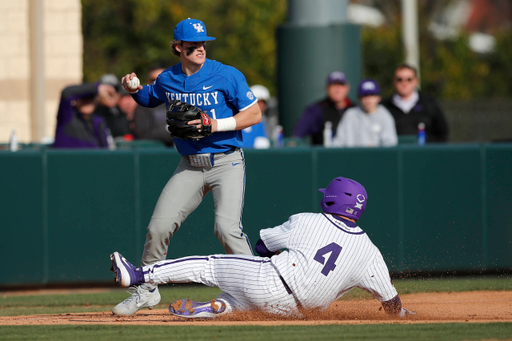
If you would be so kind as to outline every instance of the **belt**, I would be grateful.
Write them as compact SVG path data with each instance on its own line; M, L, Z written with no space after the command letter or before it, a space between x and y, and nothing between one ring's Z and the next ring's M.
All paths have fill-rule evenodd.
M279 276L279 277L283 284L288 294L292 295L293 294L291 290L285 281L282 276Z
M238 150L240 148L234 147L232 147L232 148L225 152L223 152L223 154L228 155Z
M297 298L293 293L290 288L285 281L281 275L279 275L279 277L285 288L288 294L293 296L297 308L300 313L303 314L305 313L305 310L300 302Z
M241 149L237 147L231 147L230 149L224 152L214 153L195 154L182 156L190 162L192 166L197 167L213 167L218 156L220 159L224 155L228 155L233 153Z

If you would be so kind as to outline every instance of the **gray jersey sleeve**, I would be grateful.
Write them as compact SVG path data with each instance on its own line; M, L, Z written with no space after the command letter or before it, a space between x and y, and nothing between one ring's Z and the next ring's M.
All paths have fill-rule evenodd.
M373 297L381 302L390 300L398 294L390 279L389 271L379 250L369 263L367 268L357 287L358 287L371 293Z

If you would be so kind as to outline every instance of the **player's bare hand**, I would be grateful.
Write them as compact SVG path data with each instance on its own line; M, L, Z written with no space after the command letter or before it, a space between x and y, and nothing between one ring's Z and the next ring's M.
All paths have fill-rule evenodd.
M122 78L121 83L125 90L129 92L134 92L134 90L141 90L143 89L142 85L139 84L136 89L132 89L130 86L130 81L135 78L137 78L137 77L136 73L132 72L133 73L127 74Z

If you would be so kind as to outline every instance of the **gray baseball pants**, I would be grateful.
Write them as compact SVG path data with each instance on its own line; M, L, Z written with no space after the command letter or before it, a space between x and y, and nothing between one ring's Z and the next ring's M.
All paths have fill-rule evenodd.
M237 149L233 152L213 154L214 163L213 167L195 167L191 165L187 156L183 156L173 175L163 189L155 207L149 226L141 262L143 266L149 265L166 259L167 251L171 238L191 212L196 209L208 192L212 191L215 209L215 218L214 233L228 254L239 254L252 255L252 250L247 237L243 232L241 221L244 201L245 183L245 162L242 149Z

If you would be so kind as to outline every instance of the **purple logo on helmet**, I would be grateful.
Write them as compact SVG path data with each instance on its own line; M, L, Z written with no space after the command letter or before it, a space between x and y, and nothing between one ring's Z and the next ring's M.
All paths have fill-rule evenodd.
M361 216L365 210L368 196L364 187L356 181L351 179L341 177L337 177L324 189L319 189L324 195L321 201L322 210L326 213L337 214L353 219L357 221Z

